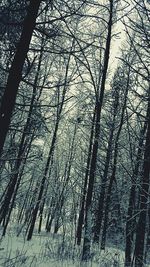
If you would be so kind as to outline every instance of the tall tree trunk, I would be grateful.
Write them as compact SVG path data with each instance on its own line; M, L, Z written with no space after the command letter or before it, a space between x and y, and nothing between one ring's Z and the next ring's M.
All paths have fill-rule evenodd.
M4 94L2 98L0 110L0 155L1 155L6 137L9 128L11 117L15 104L15 102L19 86L21 79L23 66L28 52L31 39L32 35L35 25L39 7L41 2L41 0L31 0L27 10L27 15L25 19L23 28L20 40L18 44L17 50L12 63L9 74L6 87Z
M95 218L96 216L94 231L94 242L99 243L99 239L100 235L101 227L103 216L104 203L105 197L106 185L108 173L112 151L113 139L115 127L116 117L118 111L118 107L119 101L117 92L116 91L116 96L114 100L113 114L112 125L109 136L107 151L106 156L105 164L104 173L102 178L101 191L98 203L98 207L96 211Z
M54 150L56 141L58 127L59 123L59 118L56 123L54 132L49 153L47 160L47 161L44 172L43 177L42 179L40 188L37 201L35 207L34 207L32 212L30 224L29 229L27 236L27 240L29 241L32 237L33 232L36 219L39 209L43 195L45 184L47 177L48 172L50 163L53 157Z
M147 257L148 253L150 250L150 200L148 206L149 206L148 209L148 223L147 223L148 225L147 229L148 227L147 232L147 238L146 242L145 255L144 256L146 264L149 263L147 261Z
M111 195L112 186L115 180L116 169L116 165L114 165L113 168L112 176L111 176L108 188L106 200L105 210L104 221L102 236L101 247L102 250L106 249L105 248L106 242L106 238L108 223L109 207L110 203ZM116 162L117 164L117 155L115 155L114 163Z
M143 174L141 186L140 199L140 204L139 209L140 213L138 222L137 227L136 233L135 250L135 259L134 266L137 267L143 267L144 265L144 254L145 240L146 224L147 220L146 219L147 215L148 199L149 190L150 174L150 91L149 93L148 105L147 116L147 126L146 139L144 155L143 170Z
M109 208L111 195L112 186L115 181L116 177L116 172L118 156L118 143L120 135L124 121L124 113L126 108L127 98L129 88L130 76L130 68L129 68L127 80L127 82L124 95L124 101L121 113L121 117L119 127L117 133L115 142L114 155L113 165L112 174L110 178L107 194L106 199L105 212L104 219L104 223L102 237L101 245L101 249L105 249L106 237L108 221Z
M109 58L110 50L111 36L112 26L113 6L113 0L110 0L110 8L109 13L110 13L108 25L108 32L107 36L105 52L104 57L104 64L102 78L100 90L100 95L96 101L96 113L95 132L93 148L92 152L90 169L89 176L89 181L88 185L86 201L85 208L85 231L83 245L82 257L82 261L86 261L90 258L91 234L91 217L92 199L94 183L96 171L96 167L98 150L98 146L100 135L100 123L103 100L105 88L106 78L108 67Z
M87 163L85 177L84 181L83 194L82 192L81 206L79 214L77 229L76 237L77 239L77 245L81 245L82 229L84 221L85 207L85 203L87 188L88 180L89 170L91 159L91 154L93 142L94 129L95 123L95 109L93 115L91 131L90 140L89 148L88 153Z
M146 121L143 128L141 131L138 148L136 163L132 177L132 184L130 192L129 201L128 211L127 215L126 230L126 238L125 257L125 267L131 267L132 257L133 235L134 237L135 229L136 225L135 224L134 212L136 197L136 182L139 171L140 164L142 157L142 153L144 137L146 130L147 126L147 122Z

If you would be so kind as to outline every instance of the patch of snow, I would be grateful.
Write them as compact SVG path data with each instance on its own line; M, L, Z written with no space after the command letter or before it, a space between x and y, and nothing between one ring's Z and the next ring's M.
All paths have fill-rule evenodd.
M0 267L124 267L124 251L109 247L104 251L100 251L99 247L92 247L93 255L90 262L84 263L79 261L81 253L80 249L77 247L74 258L72 256L72 247L66 242L62 242L62 235L56 235L55 238L52 234L40 235L34 235L32 241L26 241L23 236L16 237L13 233L10 233L1 239L0 244Z

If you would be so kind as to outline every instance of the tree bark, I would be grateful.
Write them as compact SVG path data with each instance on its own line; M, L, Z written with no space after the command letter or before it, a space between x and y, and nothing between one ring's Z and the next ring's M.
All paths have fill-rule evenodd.
M12 63L9 74L6 87L4 94L2 98L0 110L0 155L1 155L6 137L9 127L12 114L15 104L17 94L22 75L22 71L25 60L26 57L28 52L31 39L33 31L35 27L36 20L41 0L31 0L27 10L27 15L25 19L23 28L20 40L18 45L17 50Z

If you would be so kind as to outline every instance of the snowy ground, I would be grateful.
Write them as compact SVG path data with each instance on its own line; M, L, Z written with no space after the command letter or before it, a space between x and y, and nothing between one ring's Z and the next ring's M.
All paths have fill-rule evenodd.
M80 263L79 259L80 257L80 251L75 248L74 249L69 246L69 244L62 242L62 237L57 236L57 238L50 235L35 235L31 241L26 241L22 236L16 237L14 234L10 233L5 237L1 239L0 246L0 267L78 267L85 266L90 267L117 266L123 266L123 251L118 251L114 249L108 249L104 252L99 253L95 252L95 256L94 256L92 261L87 264ZM119 265L114 264L119 260ZM64 250L61 249L64 244Z
M0 242L0 267L112 267L120 267L124 266L124 252L113 248L107 248L104 253L97 249L93 252L94 256L92 260L86 264L81 263L79 260L81 252L74 247L74 251L70 243L62 242L62 235L56 237L49 235L45 234L41 235L34 235L32 241L26 241L22 236L16 237L13 233L9 233L6 237L2 238ZM64 247L64 250L61 248Z

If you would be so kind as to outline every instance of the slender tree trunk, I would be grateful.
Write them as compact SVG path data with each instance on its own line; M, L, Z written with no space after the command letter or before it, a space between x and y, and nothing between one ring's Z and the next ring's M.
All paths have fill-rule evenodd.
M140 208L139 206L140 211L139 220L137 226L136 234L135 249L135 259L134 266L137 267L143 267L144 265L144 255L145 239L146 225L147 219L146 221L147 213L149 188L150 176L150 96L148 102L147 119L147 126L146 139L144 155L143 170L143 174L141 187L140 200ZM149 94L150 95L150 91Z
M47 177L47 175L49 168L50 163L52 159L55 145L57 134L58 127L59 123L59 120L57 120L53 136L51 146L50 148L48 157L43 176L41 183L40 189L38 197L37 202L34 209L33 210L31 217L31 223L29 229L29 230L27 237L28 242L32 237L33 232L36 219L40 204L43 196L44 188Z
M148 227L147 232L147 238L146 242L145 255L144 256L146 264L149 263L147 261L147 257L148 253L150 250L150 203L149 201L148 214L148 225L147 229Z
M115 181L116 177L116 172L118 156L118 143L120 135L124 121L124 113L126 108L127 98L129 88L130 74L130 69L129 67L127 82L126 88L125 90L124 101L121 113L121 118L119 126L116 137L115 143L114 154L114 158L113 165L112 174L110 178L107 194L106 201L105 209L104 222L102 237L101 245L101 249L105 249L106 237L107 231L108 219L109 209L111 194L112 186Z
M26 156L22 163L22 168L20 172L21 173L17 172L15 176L16 182L14 186L14 189L12 193L11 200L11 202L9 198L9 204L7 201L8 210L7 208L5 213L4 211L5 217L5 223L3 225L3 231L2 235L4 236L6 233L7 228L10 218L14 205L18 190L18 189L20 185L21 180L25 165L30 149L31 145L32 142L34 137L34 133L33 133L31 138L30 141L26 155Z
M143 145L144 137L146 130L147 126L147 122L146 121L143 128L141 131L138 148L136 163L134 171L132 177L132 184L130 192L129 201L128 211L127 215L126 230L126 239L125 258L125 267L131 267L132 259L132 254L133 238L135 231L136 226L135 223L134 212L136 197L136 182L139 171L140 163L141 162Z
M104 65L102 78L100 92L100 96L99 96L97 101L96 102L96 119L95 132L93 148L92 152L90 169L89 176L89 180L87 194L85 208L85 231L83 245L82 257L82 261L86 261L90 258L91 236L91 227L92 229L91 221L91 217L92 199L94 183L96 171L96 167L98 150L98 146L100 135L100 122L103 99L105 88L106 78L108 66L110 49L111 37L112 26L113 6L113 0L110 0L110 11L109 9L110 15L108 25L108 32L107 36L105 52L104 57Z
M25 213L25 211L27 208L29 201L29 194L32 187L33 189L34 177L34 170L32 176L33 177L31 177L27 192L25 195L23 202L23 204L20 210L19 210L17 222L20 223L18 224L22 223Z
M77 245L81 245L82 229L84 221L85 207L85 203L87 188L88 180L89 170L91 158L91 154L93 142L94 129L95 123L95 109L94 112L93 117L92 122L92 124L90 140L89 148L88 153L87 163L85 177L84 181L83 194L82 192L81 206L79 214L77 229L76 237L77 239Z
M49 207L49 211L48 211L46 223L45 229L48 233L49 232L51 231L52 222L54 218L54 214L52 212L52 208L55 203L55 199L52 197Z
M104 222L103 230L102 234L101 249L103 250L105 249L106 239L107 230L108 222L109 209L111 196L112 186L115 181L116 173L116 168L118 152L118 147L116 147L116 149L114 157L113 169L109 184L107 193L105 209Z
M46 198L45 196L43 202L40 208L39 216L39 220L38 233L42 232L41 231L43 218L44 207ZM46 189L45 195L46 195L47 191Z
M49 232L51 231L52 224L54 217L55 216L50 213L52 212L49 212L46 225L46 231ZM51 214L51 218L50 216Z
M94 242L99 243L99 239L100 235L101 227L103 216L104 203L105 197L106 185L108 173L110 162L111 157L112 153L113 138L114 134L116 117L117 114L118 102L119 104L117 95L116 94L116 98L114 101L114 105L112 126L110 132L108 144L106 156L104 172L103 179L102 177L101 191L98 203L98 208L95 215L96 219L94 230Z

